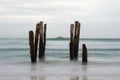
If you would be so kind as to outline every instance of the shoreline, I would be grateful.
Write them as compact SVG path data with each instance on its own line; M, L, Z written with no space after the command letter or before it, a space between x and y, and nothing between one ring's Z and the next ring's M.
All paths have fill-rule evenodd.
M79 77L86 75L84 76L91 77L116 77L120 78L119 75L120 77L120 67L119 69L120 65L118 64L114 64L113 66L113 64L97 63L98 64L92 63L88 63L88 65L81 65L83 64L79 62L75 62L61 61L57 61L49 62L51 61L46 61L44 62L40 62L36 64L26 63L28 64L24 63L17 63L9 64L11 63L7 64L0 64L0 78L3 77L31 77L31 76L42 77L42 76L45 77L56 77L54 76L64 77L68 76L69 77L74 76L72 77L76 76L80 76Z

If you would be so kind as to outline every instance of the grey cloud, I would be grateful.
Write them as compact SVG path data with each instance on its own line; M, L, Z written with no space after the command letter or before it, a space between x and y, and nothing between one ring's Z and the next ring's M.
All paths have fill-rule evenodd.
M75 21L73 20L79 20L82 24L82 35L83 37L86 35L90 37L90 36L94 36L95 37L99 35L101 35L104 37L113 35L112 36L113 38L114 34L113 36L114 32L117 36L119 36L120 28L119 29L120 17L120 0L0 0L0 23L4 23L5 25L3 26L9 26L9 24L14 23L12 26L13 26L14 24L14 29L16 25L15 24L19 23L24 24L34 23L34 24L40 20L43 20L47 22L47 23L51 23L51 27L52 25L56 31L59 31L59 29L61 30L65 27L61 27L62 25L66 23L70 24L71 23ZM51 34L53 30L49 30L48 33ZM104 29L102 34L101 31L98 30L100 29ZM57 33L53 36L57 35L61 35L58 33L56 32ZM107 30L110 26L110 30L108 32ZM57 25L59 25L60 26L56 28ZM87 31L90 29L92 31ZM111 34L112 35L107 35L107 34ZM64 36L64 34L60 34L62 35ZM20 28L21 30L23 29L21 28ZM46 18L49 17L51 18ZM9 23L8 25L6 24ZM115 25L115 29L114 27ZM1 26L0 28L2 28ZM22 30L21 32L23 32ZM99 33L97 33L98 31ZM59 24L60 23L62 24ZM69 28L69 25L68 26Z
M9 2L4 2L3 0L4 5L3 3L3 9L5 10L9 10L9 15L10 14L12 15L16 14L20 15L18 14L22 15L20 14L24 15L27 14L27 15L31 14L29 15L39 14L41 13L42 14L46 13L51 14L55 14L55 13L59 14L63 13L64 15L64 13L73 12L71 13L77 12L75 13L82 12L80 13L84 12L88 13L88 10L84 9L83 8L78 6L78 7L74 5L73 6L67 2L64 4L65 3L61 1L61 4L58 3L57 0L48 1L48 0L43 1L45 0L37 1L39 0L35 1L31 0L19 1L17 0L13 2L7 1ZM0 13L3 14L8 14L8 13ZM74 0L69 0L72 1ZM54 3L56 2L57 4Z
M96 20L100 19L104 21L104 20L108 20L108 21L112 20L116 20L115 19L120 21L120 7L119 3L120 5L120 0L102 0L97 9L95 13L94 17L98 19Z

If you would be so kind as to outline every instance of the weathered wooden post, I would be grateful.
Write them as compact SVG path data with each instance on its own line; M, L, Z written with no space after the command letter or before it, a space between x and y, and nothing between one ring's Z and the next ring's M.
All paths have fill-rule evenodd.
M79 45L79 40L80 28L80 23L77 21L75 21L75 31L74 35L75 33L74 40L74 58L77 59L78 59L78 55Z
M34 39L34 35L33 31L29 31L29 41L30 49L30 53L31 63L36 63L36 57L35 52Z
M74 57L73 46L72 48L73 45L73 41L72 43L73 39L74 33L73 35L74 31L74 24L71 24L70 29L70 45L69 43L70 51L70 59L71 61Z
M47 23L46 25L45 23L43 27L43 22L42 20L41 22L36 24L35 38L35 42L34 39L34 35L33 31L29 31L29 38L30 52L31 62L34 63L37 61L37 54L38 50L37 52L38 48L38 41L39 43L39 57L40 59L44 58L45 53L46 39L46 33Z
M75 27L74 24L71 24L70 31L70 46L69 44L70 50L70 60L74 60L73 59L77 60L78 58L79 42L80 28L80 23L77 21L75 21Z
M47 25L45 23L43 27L43 22L40 22L40 35L39 48L39 59L44 59L45 52L46 40L46 27Z
M40 35L39 48L39 58L43 58L43 22L41 20L40 25Z
M87 61L87 48L85 44L83 44L82 47L82 63L84 64L85 63L86 65Z
M37 54L38 42L40 29L40 25L39 22L36 26L35 39L35 56L37 60Z
M42 56L45 56L45 52L46 44L46 32L47 24L44 24L44 50L43 48L44 52L43 50L44 55Z

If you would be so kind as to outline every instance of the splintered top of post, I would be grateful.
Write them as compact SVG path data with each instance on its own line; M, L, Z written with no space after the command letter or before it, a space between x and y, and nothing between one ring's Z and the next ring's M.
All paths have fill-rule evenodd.
M34 37L34 33L31 29L31 31L29 31L29 40L30 38L33 42Z
M41 24L43 24L43 21L38 22Z
M32 30L30 31L29 32L30 35L34 35L33 31Z
M74 24L71 24L71 26L74 26Z
M79 21L75 21L75 23L79 23Z
M86 48L86 44L81 45L85 48Z
M73 33L74 31L74 24L71 24L70 27L70 32Z
M40 23L37 23L36 26L40 26Z
M44 24L44 27L48 26L46 25L48 24Z
M83 44L83 46L86 46L86 44Z
M32 33L34 31L30 30L29 33Z
M39 21L41 22L38 24L40 24L40 28L44 27L43 26L43 21Z

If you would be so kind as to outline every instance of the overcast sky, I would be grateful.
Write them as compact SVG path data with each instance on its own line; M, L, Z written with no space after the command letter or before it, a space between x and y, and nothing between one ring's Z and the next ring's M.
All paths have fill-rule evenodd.
M69 31L71 22L72 24L76 20L80 21L81 25L81 37L84 38L102 38L100 37L109 38L120 38L120 0L0 0L0 37L28 37L28 31L31 30L35 30L36 23L40 21L44 21L44 23L47 23L47 37L55 37L60 36L69 37Z

